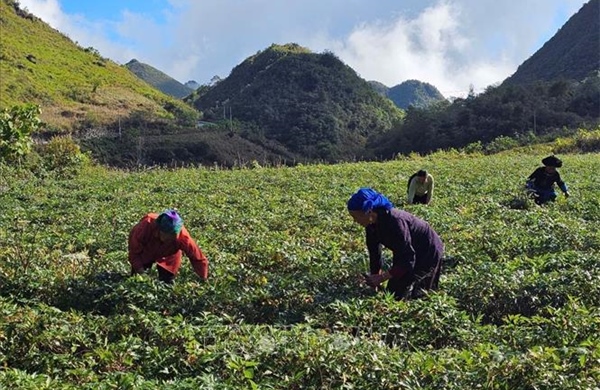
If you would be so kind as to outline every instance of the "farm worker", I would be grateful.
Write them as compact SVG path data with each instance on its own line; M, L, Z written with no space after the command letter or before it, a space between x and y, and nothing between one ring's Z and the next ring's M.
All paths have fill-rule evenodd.
M407 200L409 204L430 204L433 195L434 187L434 180L432 175L425 170L420 170L409 177L407 189Z
M527 189L533 192L536 204L541 205L549 201L554 201L557 196L554 187L555 182L567 198L569 194L567 186L561 179L560 175L556 168L562 167L562 161L554 155L551 155L541 160L544 167L538 167L528 178L526 185Z
M132 275L146 272L156 262L160 281L172 283L181 265L182 251L188 257L197 275L205 281L208 276L208 261L183 224L183 220L175 209L169 209L160 214L152 213L145 215L132 229L129 235L128 246L128 255L132 270Z
M395 295L396 299L416 298L422 295L423 291L437 289L440 275L444 247L440 238L428 223L405 211L394 208L391 202L383 195L370 188L361 188L351 196L347 203L347 208L354 221L364 227L366 231L366 241L370 262L370 275L364 276L369 287L377 288L382 282L387 281L387 290ZM382 272L382 245L393 252L393 264L389 270Z

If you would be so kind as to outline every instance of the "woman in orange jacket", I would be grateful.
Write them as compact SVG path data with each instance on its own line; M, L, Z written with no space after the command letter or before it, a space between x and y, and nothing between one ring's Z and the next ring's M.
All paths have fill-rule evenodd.
M128 255L132 270L132 275L146 272L156 262L160 281L172 283L181 265L182 251L188 257L197 275L204 280L208 278L208 261L183 224L183 220L175 210L169 209L160 214L152 213L145 215L132 229L129 235L128 246Z

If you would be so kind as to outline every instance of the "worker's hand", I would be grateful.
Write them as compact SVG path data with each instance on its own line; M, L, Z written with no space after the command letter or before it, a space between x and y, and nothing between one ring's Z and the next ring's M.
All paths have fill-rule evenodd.
M370 275L366 274L364 275L366 284L371 287L375 288L379 287L380 284L386 280L387 280L386 274L385 273L383 274L376 274Z
M371 278L372 275L371 275L365 272L365 273L362 274L363 277L365 282L368 286L372 288L376 288L377 286L373 284L372 285Z

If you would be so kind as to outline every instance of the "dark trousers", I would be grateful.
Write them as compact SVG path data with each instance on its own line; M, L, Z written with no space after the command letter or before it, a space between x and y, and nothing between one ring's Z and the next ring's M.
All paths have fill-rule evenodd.
M168 284L172 284L173 283L176 275L168 271L162 267L157 265L158 274L158 278L159 280ZM144 273L148 271L152 266L153 263L149 263L151 264L144 265ZM131 276L135 274L132 268Z
M436 290L438 289L441 270L442 257L440 257L434 265L428 268L422 269L417 269L401 277L389 279L387 283L387 290L393 294L397 300L406 299L415 299L423 296L425 291Z
M421 196L417 195L414 195L413 200L413 204L427 204L427 194Z
M555 201L557 197L557 194L553 188L542 188L536 187L533 183L529 182L526 185L526 187L534 197L534 202L539 205L541 205L549 201Z

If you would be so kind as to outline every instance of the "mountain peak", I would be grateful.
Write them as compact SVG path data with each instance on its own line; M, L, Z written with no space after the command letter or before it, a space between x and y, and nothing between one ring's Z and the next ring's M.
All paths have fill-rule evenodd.
M163 72L147 64L139 62L135 59L131 59L125 66L138 77L162 92L177 98L182 98L188 95L192 92L192 89L169 76Z
M592 0L587 3L560 28L556 34L528 59L518 67L517 71L503 83L510 84L528 84L538 81L549 81L561 79L568 79L580 81L584 79L594 71L600 69L600 0Z
M284 45L272 45L245 60L233 69L229 76L197 96L192 103L199 110L203 112L208 120L217 120L223 118L225 112L236 120L253 124L257 129L257 136L273 139L299 155L311 159L320 158L330 161L356 156L362 150L369 134L387 130L402 117L402 112L389 101L376 93L364 79L330 52L319 54L293 43Z

